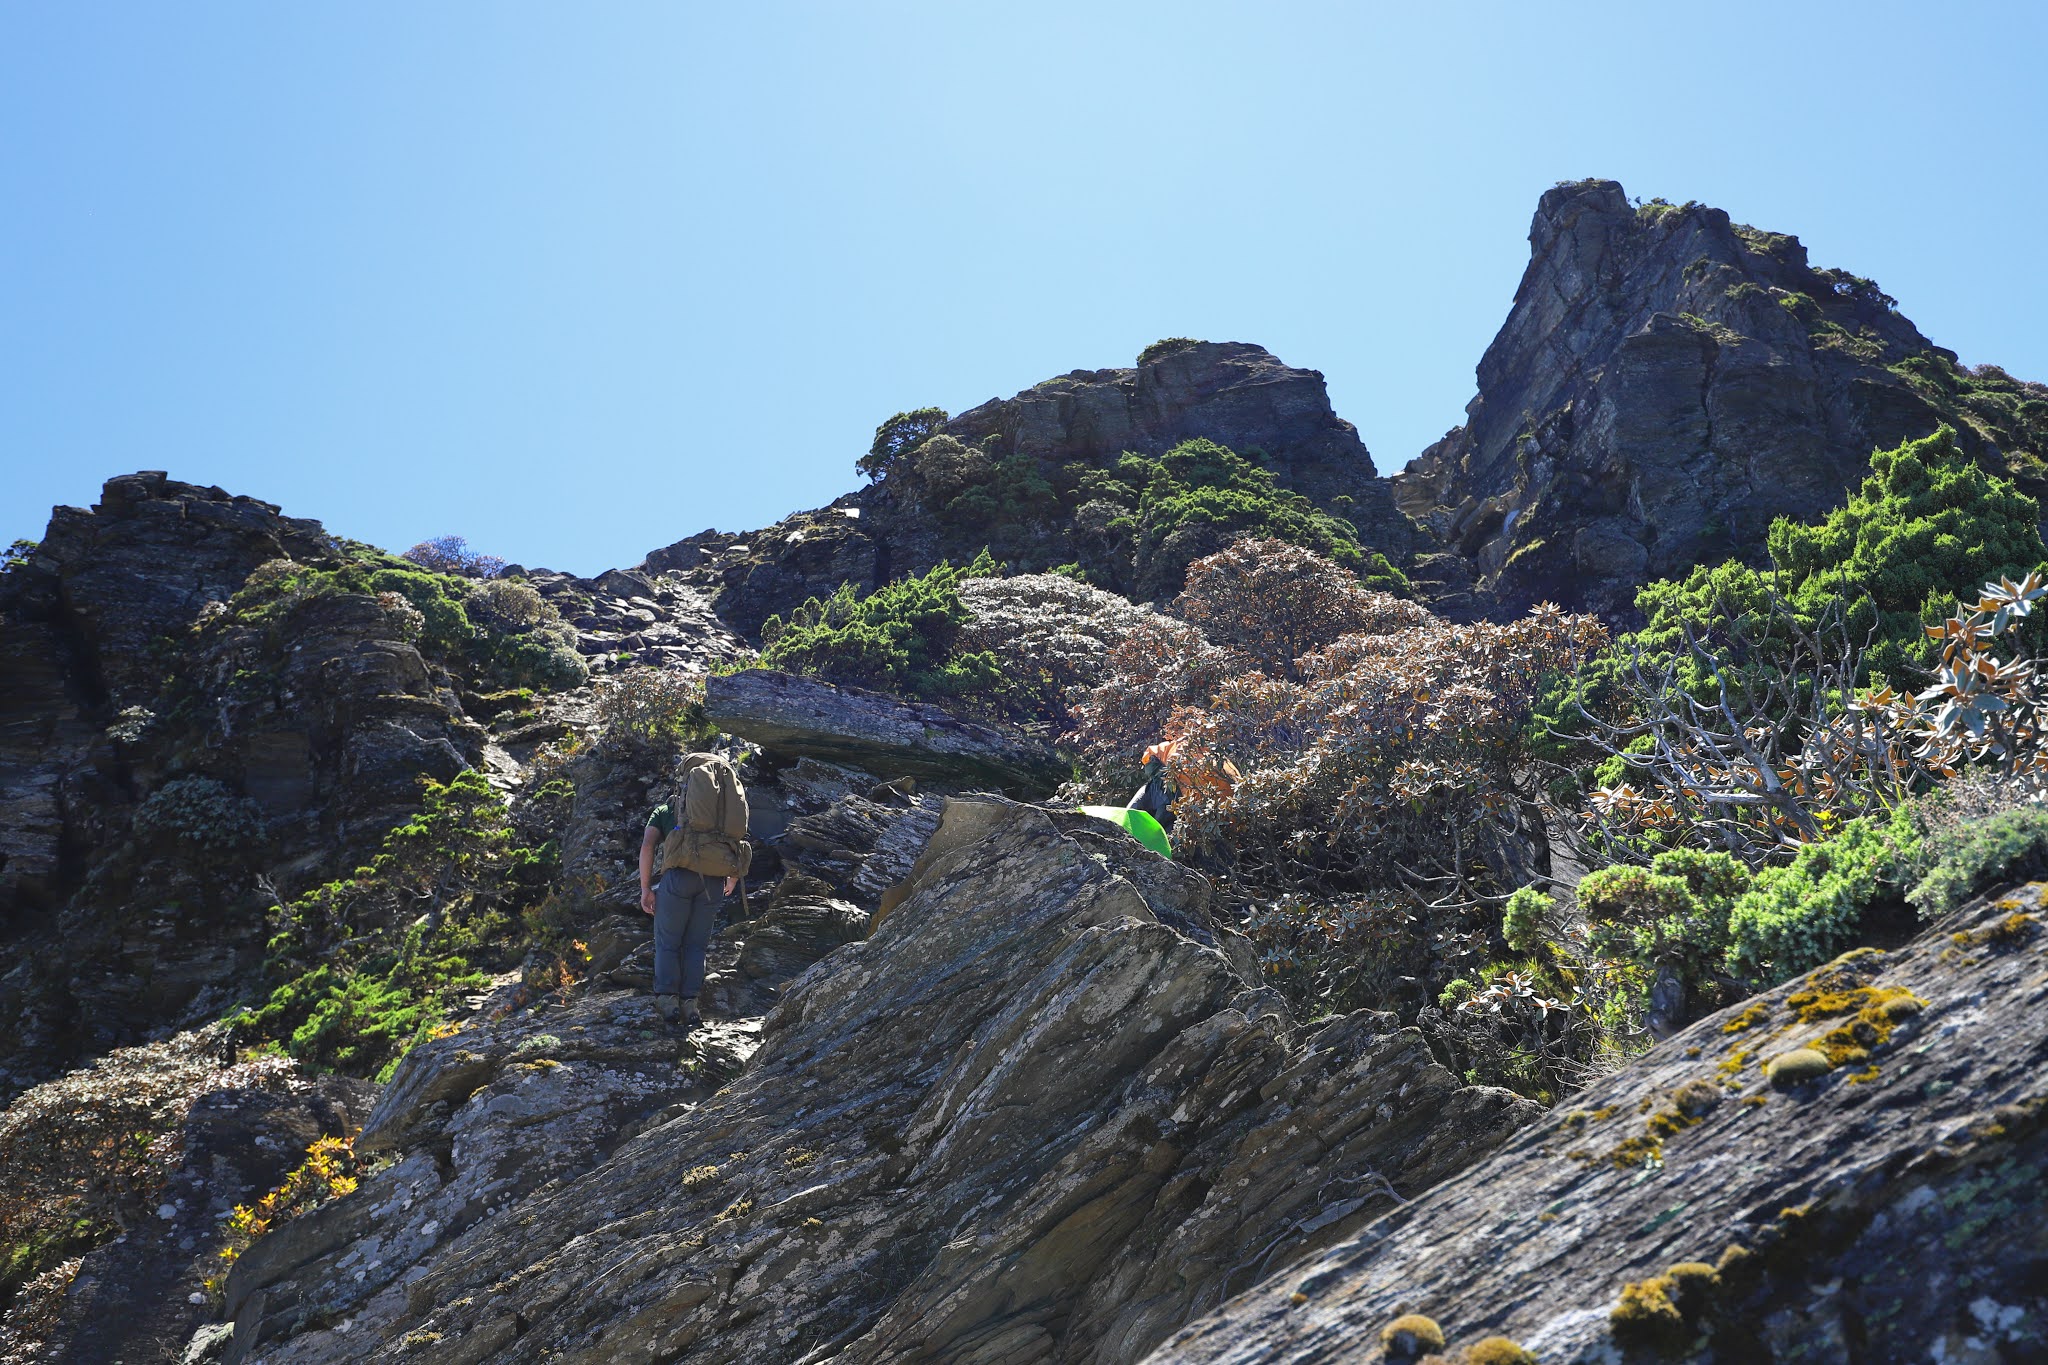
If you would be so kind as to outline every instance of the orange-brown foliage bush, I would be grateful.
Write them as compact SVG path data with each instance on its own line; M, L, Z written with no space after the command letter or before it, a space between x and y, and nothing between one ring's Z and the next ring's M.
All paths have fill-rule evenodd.
M1517 781L1526 781L1522 735L1533 698L1545 677L1571 669L1608 638L1598 621L1544 604L1512 624L1454 625L1407 601L1363 588L1340 568L1296 546L1254 539L1195 563L1174 611L1185 620L1135 632L1111 651L1109 677L1078 706L1076 740L1105 776L1120 776L1142 746L1162 737L1179 741L1170 772L1178 790L1176 848L1264 889L1414 886L1416 868L1462 882L1471 864L1487 855L1499 814L1520 800Z

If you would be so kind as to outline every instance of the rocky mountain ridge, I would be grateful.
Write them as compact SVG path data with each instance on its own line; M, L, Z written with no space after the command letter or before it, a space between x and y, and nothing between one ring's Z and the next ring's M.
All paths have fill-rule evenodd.
M750 535L702 534L591 580L513 565L497 583L521 622L477 616L458 650L385 575L408 567L259 501L144 473L112 479L95 509L59 509L35 554L0 575L0 1066L0 1099L96 1057L110 1064L87 1088L167 1072L183 1087L169 1215L63 1246L76 1292L29 1295L69 1359L151 1359L215 1313L202 1281L219 1215L268 1191L309 1137L353 1129L391 1165L249 1249L193 1360L660 1358L1022 1361L1319 1356L1372 1359L1381 1314L1433 1310L1458 1342L1498 1329L1559 1360L1728 1359L1937 1341L1944 1360L2026 1359L2039 1306L2026 1219L1987 1232L1971 1201L2036 1208L2033 1089L2036 890L1890 957L1840 966L1853 1011L1801 1019L1789 987L1762 1001L1773 1047L1867 1024L1885 1046L1803 1091L1765 1091L1733 1017L1706 1021L1558 1114L1457 1078L1394 1014L1298 1021L1270 989L1210 883L1075 814L987 795L1045 796L1066 774L1041 742L928 704L737 665L766 618L848 582L864 588L992 544L1016 567L1133 566L1128 502L1099 497L1127 448L1151 458L1190 438L1248 453L1277 490L1352 525L1447 613L1509 612L1543 594L1624 615L1642 576L1754 548L1770 516L1825 505L1885 433L1961 421L1977 458L2032 479L2032 387L1953 366L1865 280L1808 267L1799 246L1697 206L1631 206L1610 181L1546 195L1522 296L1485 362L1469 422L1390 481L1331 407L1320 376L1241 343L1162 342L1129 369L1075 372L943 422L917 456L865 489ZM254 987L274 906L354 866L420 805L421 779L485 773L521 837L560 861L560 935L588 960L550 977L538 957L477 987L379 1089L245 1057L215 1020ZM680 1039L653 1020L633 858L666 754L605 745L598 709L612 681L712 671L701 720L755 746L756 918L727 928L713 955L714 1026ZM1705 1240L1770 1255L1782 1243L1844 1280L1936 1285L1912 1315L1773 1267L1702 1306L1684 1295L1639 1339L1601 1306ZM572 654L541 687L506 686L499 647L542 639ZM1525 1204L1507 1255L1487 1201L1506 1191ZM1557 1269L1570 1256L1569 1311L1536 1312ZM1810 1186L1819 1223L1761 1212ZM1198 519L1175 530L1188 554L1219 533ZM1894 1176L1914 1184L1908 1209L1871 1190ZM1863 1017L1899 989L1924 1011ZM1825 1163L1859 1143L1849 1176L1831 1184ZM1945 1038L1967 1044L1963 1064L1926 1055ZM1557 1153L1569 1127L1596 1160Z

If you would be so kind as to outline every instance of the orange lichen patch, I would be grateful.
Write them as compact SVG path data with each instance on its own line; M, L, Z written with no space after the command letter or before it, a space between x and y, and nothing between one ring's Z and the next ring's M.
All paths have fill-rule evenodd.
M1768 1019L1770 1012L1770 1003L1761 999L1751 1003L1739 1016L1722 1026L1722 1033L1727 1034L1737 1034L1760 1026Z
M1661 1138L1652 1132L1624 1139L1607 1154L1609 1162L1618 1170L1644 1169L1651 1170L1662 1167L1663 1145Z
M1807 1046L1823 1054L1831 1065L1837 1067L1867 1062L1872 1051L1884 1045L1897 1025L1923 1010L1927 1002L1903 987L1862 985L1846 974L1826 969L1810 977L1805 987L1786 998L1799 1023L1812 1023L1847 1015L1851 1017Z
M1684 1320L1670 1294L1672 1283L1666 1276L1656 1276L1642 1282L1626 1282L1616 1305L1610 1312L1610 1329L1619 1341L1659 1344L1683 1338L1685 1331Z
M1398 1358L1414 1357L1427 1352L1442 1351L1446 1338L1437 1323L1427 1316L1412 1313L1399 1316L1382 1328L1380 1335L1381 1346L1389 1355Z
M1739 1077L1741 1072L1748 1064L1754 1055L1751 1050L1744 1048L1735 1048L1715 1069L1724 1078L1722 1084L1729 1088L1739 1088L1741 1084Z
M1900 987L1869 988L1868 1000L1853 1018L1823 1036L1812 1045L1837 1066L1866 1060L1870 1052L1884 1045L1897 1025L1923 1007L1926 1003Z
M1762 1095L1752 1095L1744 1098L1741 1102L1745 1107L1760 1107L1768 1103L1768 1096Z
M1702 1122L1722 1100L1723 1092L1719 1086L1710 1081L1697 1078L1686 1082L1673 1092L1670 1104L1650 1115L1646 1125L1650 1133L1660 1138L1670 1137Z
M1591 1117L1595 1120L1603 1120L1612 1116L1616 1111L1616 1106L1609 1105L1594 1110Z
M1721 1274L1738 1248L1730 1246L1718 1266L1695 1261L1670 1265L1663 1274L1638 1282L1626 1282L1616 1306L1610 1311L1610 1327L1617 1341L1676 1347L1691 1337L1693 1325L1707 1314L1722 1283Z
M1998 923L1973 931L1952 934L1952 941L1960 948L1988 947L2009 948L2024 942L2034 934L2040 922L2034 915L2026 913L2012 913ZM2019 901L2000 902L2000 908L2018 907Z
M1862 1070L1851 1075L1849 1079L1852 1084L1866 1084L1879 1079L1881 1072L1877 1065L1873 1063Z
M1518 1343L1506 1337L1492 1336L1468 1346L1462 1353L1462 1365L1537 1365L1537 1358Z

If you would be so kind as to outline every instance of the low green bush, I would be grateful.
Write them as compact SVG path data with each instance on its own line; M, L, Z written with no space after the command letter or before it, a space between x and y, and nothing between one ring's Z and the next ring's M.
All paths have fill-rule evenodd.
M830 598L811 598L785 618L772 617L763 625L761 665L901 695L934 698L1000 694L1006 681L991 652L961 650L958 645L972 615L958 591L963 578L994 575L997 567L985 553L963 569L943 562L924 575L889 583L864 596L845 583Z
M2000 812L1981 822L1951 828L1929 839L1921 854L1922 864L1932 864L1906 896L1924 919L1932 920L1947 916L1973 895L2019 876L2048 872L2048 807L2029 805Z
M1682 848L1659 853L1648 866L1614 866L1589 873L1578 886L1578 900L1593 929L1595 950L1633 958L1652 970L1667 967L1676 970L1690 989L1707 988L1721 968L1730 947L1732 908L1752 886L1749 870L1729 855Z
M505 802L480 773L470 769L444 783L427 781L421 812L387 833L375 858L351 877L321 885L275 910L266 971L274 984L267 998L231 1017L244 1041L274 1044L307 1065L359 1075L386 1076L410 1047L443 1021L451 999L489 984L486 968L515 959L522 947L509 932L513 914L544 898L557 864L553 845L525 846L517 842Z
M1903 806L1888 822L1866 817L1848 821L1831 838L1802 847L1789 864L1764 868L1728 911L1728 969L1762 988L1823 965L1853 945L1866 908L1883 895L1898 893L1901 876L1911 869L1919 848L1919 834Z
M1338 562L1378 590L1407 593L1409 582L1395 564L1360 543L1357 528L1340 514L1347 500L1334 498L1326 508L1287 488L1254 457L1205 439L1188 440L1159 455L1124 453L1111 462L1076 460L1056 464L1028 453L1000 454L1000 441L972 446L939 432L889 460L890 481L927 508L944 546L987 548L1022 572L1044 571L1070 560L1073 572L1137 600L1169 598L1181 589L1188 564L1245 537L1279 538Z
M481 689L534 688L565 691L588 681L588 667L576 647L576 633L532 586L515 580L489 579L478 581L432 570L366 546L349 545L340 559L315 565L280 558L257 566L228 604L228 616L220 623L254 626L264 631L274 651L285 648L295 612L306 603L328 595L357 594L377 596L404 621L403 632L428 658L475 677L471 680Z
M1789 629L1811 631L1839 612L1845 640L1873 640L1862 660L1866 670L1904 682L1932 657L1924 626L1937 624L1956 607L1956 591L2002 577L2019 578L2048 561L2035 500L1972 461L1946 426L1931 435L1872 455L1872 472L1848 501L1815 524L1780 518L1768 532L1769 570L1732 560L1644 586L1635 600L1647 623L1568 677L1554 679L1531 721L1546 757L1564 758L1579 727L1577 704L1602 715L1624 709L1633 659L1653 678L1675 665L1678 684L1702 699L1712 696L1708 672L1687 650L1688 632L1718 659L1739 669L1772 667L1789 644ZM2024 639L2038 647L2048 630L2029 622ZM1787 610L1774 612L1774 593Z

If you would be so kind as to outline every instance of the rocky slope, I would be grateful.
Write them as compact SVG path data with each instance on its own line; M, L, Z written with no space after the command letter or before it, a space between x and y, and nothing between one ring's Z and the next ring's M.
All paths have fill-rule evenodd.
M988 799L951 801L909 879L871 931L787 986L743 1072L713 1096L693 1098L687 1082L736 1058L716 1030L686 1042L667 1082L645 1080L661 1046L630 1041L645 1002L599 992L545 1020L482 1027L415 1051L387 1090L361 1141L397 1153L399 1163L240 1262L227 1290L236 1329L230 1360L309 1362L395 1357L435 1362L497 1360L1131 1360L1187 1319L1299 1254L1330 1243L1498 1145L1537 1111L1506 1092L1464 1086L1432 1061L1420 1036L1370 1012L1298 1028L1273 995L1248 985L1244 949L1210 918L1204 881L1083 820L1065 832L1038 809ZM617 1145L581 1176L551 1162L567 1107L591 1116L582 1147ZM604 1107L618 1094L675 1102L660 1123L619 1128Z
M2048 884L1981 899L1895 953L1862 948L1826 968L1695 1024L1521 1133L1504 1150L1181 1332L1149 1359L1160 1362L1382 1361L1381 1326L1414 1312L1438 1322L1453 1348L1498 1334L1517 1341L1545 1365L1617 1365L1624 1361L1867 1361L2010 1362L2048 1359L2048 1242L2039 1213L2048 1197L2048 932Z
M1467 419L1393 478L1398 504L1470 565L1479 592L1474 606L1498 614L1544 599L1625 619L1639 584L1730 556L1758 556L1770 522L1779 515L1810 519L1834 505L1867 471L1869 453L1952 422L1975 454L2039 492L2048 439L2048 388L2017 384L1996 370L1962 373L1871 282L1838 270L1812 268L1798 239L1732 223L1725 212L1698 204L1633 206L1616 182L1591 179L1545 192L1530 229L1531 257L1507 321L1481 360Z

